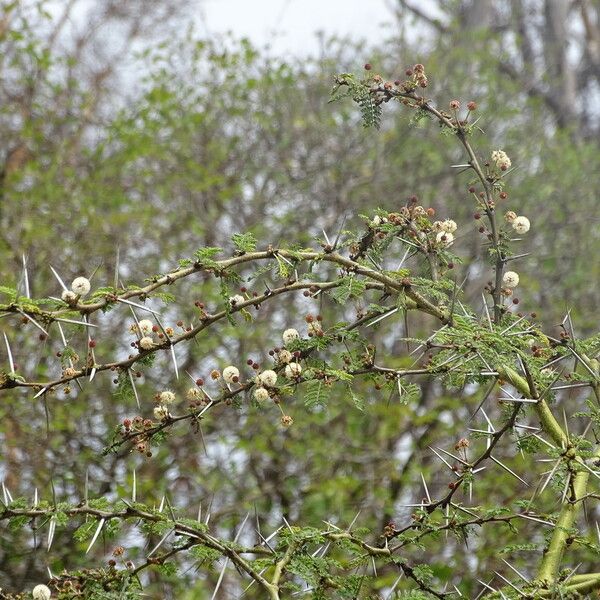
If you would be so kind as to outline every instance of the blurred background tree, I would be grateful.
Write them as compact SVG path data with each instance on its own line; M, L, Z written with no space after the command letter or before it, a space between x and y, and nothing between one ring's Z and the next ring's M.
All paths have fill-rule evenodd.
M413 194L443 217L477 228L466 192L470 180L447 166L461 160L454 145L431 127L415 135L417 124L399 109L386 116L380 133L361 129L353 106L327 103L333 74L371 62L376 70L392 76L421 61L435 77L431 93L440 100L455 98L477 101L488 141L507 150L518 167L510 176L510 206L532 216L532 231L524 247L533 254L521 262L523 311L536 311L545 326L555 327L569 310L579 333L589 333L599 320L600 230L597 210L600 178L600 7L585 0L396 2L393 26L366 50L361 40L323 39L318 55L285 59L233 37L201 38L189 23L198 5L191 1L53 2L3 1L0 23L0 282L24 289L23 260L27 263L31 293L36 296L60 293L49 264L66 279L82 273L99 285L128 284L167 270L202 245L229 247L232 232L252 231L264 244L292 240L305 245L324 230L332 239L358 215L377 208L398 209ZM248 509L259 514L264 529L279 527L281 516L308 524L331 520L347 525L360 509L360 524L379 531L388 520L406 518L422 472L431 477L437 468L426 446L460 437L464 420L454 421L449 410L470 413L464 399L482 395L478 389L450 393L431 382L420 382L422 396L409 408L375 391L362 413L346 397L334 398L326 411L296 411L294 428L284 433L260 412L224 410L203 425L202 435L181 430L150 461L125 453L99 456L115 425L138 410L115 395L114 385L105 377L101 385L58 395L44 404L16 392L0 406L1 476L12 495L55 494L62 499L80 498L87 471L94 493L116 496L129 488L135 467L140 497L171 500L195 513L200 503L222 531L233 530ZM248 357L264 362L285 326L301 326L307 312L327 316L340 309L300 297L284 309L262 308L249 339L230 326L206 343L181 350L181 369L205 378L213 367ZM72 531L59 529L52 552L6 530L0 539L0 580L6 590L19 590L63 569L88 564L84 544L73 541ZM475 573L464 581L467 596L474 590L479 566L505 571L484 532L471 562L450 544L425 550L439 559L439 568ZM159 598L210 598L219 573L200 580L193 568L173 578L149 574L148 595ZM473 302L490 275L475 235L466 235L454 244L464 261L457 269L457 282ZM56 368L50 354L61 350L61 339L41 340L30 323L10 343L19 350L16 360L44 373ZM381 327L376 333L399 365L412 362L400 337L424 330L422 317ZM107 357L127 353L127 330L109 315L101 321L97 353ZM148 413L154 391L178 385L167 362L139 382ZM165 318L192 319L194 301L216 302L200 281L186 289L187 308L164 308ZM68 342L84 351L87 340L74 328L64 327ZM109 539L93 558L103 561L113 548ZM225 578L219 598L237 597ZM495 483L505 491L515 484L508 478ZM364 307L348 305L345 309L351 316ZM526 571L527 555L514 560ZM476 491L493 497L496 487Z

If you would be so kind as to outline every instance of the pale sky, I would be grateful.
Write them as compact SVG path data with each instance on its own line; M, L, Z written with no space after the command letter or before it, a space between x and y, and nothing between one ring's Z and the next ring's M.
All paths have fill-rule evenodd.
M393 0L203 0L201 4L201 17L200 30L209 34L231 32L237 37L247 37L256 45L260 47L268 43L276 55L315 53L319 47L314 32L322 31L329 35L350 36L354 39L365 38L373 42L389 36L389 28L384 25L393 22L391 7Z

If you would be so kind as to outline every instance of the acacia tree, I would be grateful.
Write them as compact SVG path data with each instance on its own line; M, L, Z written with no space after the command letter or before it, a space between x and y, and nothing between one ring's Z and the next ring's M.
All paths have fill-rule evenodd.
M41 368L10 344L11 332L5 333L6 365L0 376L0 391L44 405L49 412L60 400L77 395L77 387L112 377L117 398L132 411L105 442L104 455L138 453L150 462L167 436L176 436L187 426L200 437L207 421L215 428L226 412L278 423L283 437L300 428L302 412L323 413L334 389L351 398L356 411L368 409L372 388L388 391L390 416L398 405L408 410L419 401L418 379L430 378L458 391L472 390L473 405L443 412L439 418L462 421L463 437L429 448L440 464L401 498L412 497L409 516L392 515L378 531L361 528L360 514L348 523L328 521L320 526L288 521L284 505L278 523L238 514L234 530L206 505L194 515L165 495L157 506L139 495L134 471L128 489L99 495L92 476L78 501L65 501L54 493L15 497L4 485L0 520L52 554L58 530L71 530L86 554L111 539L108 562L81 569L66 565L30 590L3 590L4 598L136 598L152 589L153 582L193 571L199 597L249 597L278 599L297 594L318 598L419 598L463 596L546 598L585 595L600 588L600 575L592 567L598 553L595 480L600 478L596 440L600 394L600 335L578 340L568 314L558 338L536 326L535 313L521 313L515 293L522 283L513 265L527 257L515 249L532 224L513 208L508 189L512 164L504 150L476 150L473 141L479 134L476 103L450 100L448 109L437 108L424 93L429 84L423 65L417 64L400 81L385 81L366 65L366 77L339 75L331 99L352 98L359 106L366 126L378 126L384 104L398 101L414 112L414 120L432 120L463 149L465 160L457 166L473 207L474 235L483 236L491 275L479 302L468 304L453 273L460 258L451 252L459 227L452 218L438 218L414 196L394 212L379 210L365 217L363 231L341 231L334 240L326 236L314 247L260 242L250 233L232 235L232 250L204 246L169 271L130 285L116 284L95 286L81 274L68 287L54 271L62 295L39 299L5 286L0 310L7 323L25 322L55 352L55 365ZM304 326L274 318L271 329L277 345L269 351L271 364L242 358L201 373L199 365L179 365L178 349L233 325L251 340L256 317L267 305L284 303L298 292L321 305L303 316ZM507 555L527 553L517 568L509 561L479 554L478 530L491 530ZM104 357L102 330L108 321L132 337L128 351ZM178 303L178 291L187 281L203 282L190 319ZM138 383L153 372L165 383L151 399L138 392ZM415 313L423 316L429 330L410 336L406 320ZM178 378L191 380L184 399L169 389ZM264 440L254 438L248 451L258 456ZM482 573L483 581L469 575L469 560ZM204 302L214 286L221 301ZM508 474L516 484L508 486L498 473ZM330 300L338 310L321 310ZM220 573L213 585L207 573ZM311 436L309 427L297 435Z

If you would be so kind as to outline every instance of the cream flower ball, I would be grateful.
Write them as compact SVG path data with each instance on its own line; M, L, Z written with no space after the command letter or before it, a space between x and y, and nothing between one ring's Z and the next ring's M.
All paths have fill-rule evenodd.
M32 591L32 596L34 600L49 600L51 597L51 591L46 585L40 584L34 587Z
M238 294L233 296L229 298L229 301L232 306L236 306L241 304L245 302L246 300L244 297Z
M441 223L441 225L442 231L453 234L457 229L457 225L455 221L451 219L447 219Z
M89 280L84 277L78 277L73 280L71 284L71 288L74 293L78 295L83 296L87 295L91 289L91 285Z
M263 387L256 387L253 394L254 399L260 402L265 401L269 399L269 393L267 389Z
M436 236L436 241L446 247L448 247L453 244L454 239L454 235L452 233L444 231L440 231Z
M222 373L223 378L225 382L231 384L236 383L239 379L240 374L238 369L234 366L227 366Z
M276 385L277 381L277 373L272 370L266 370L256 376L259 384L261 384L266 387L272 387Z
M144 350L149 350L153 348L154 344L152 338L148 336L145 336L140 339L139 344L140 348Z
M153 322L148 319L144 319L140 321L139 322L138 327L140 332L144 335L148 335L152 333L153 327Z
M168 390L161 392L159 398L161 403L162 403L166 405L173 403L175 400L175 395L172 391Z
M284 331L282 335L283 341L286 346L295 340L296 340L300 338L299 332L295 329L293 328L289 328Z
M503 284L508 288L516 288L519 284L519 276L516 272L510 271L506 271L503 277Z
M302 371L302 368L300 364L295 362L292 362L285 366L285 377L289 379L299 377Z
M492 160L496 165L497 168L503 170L507 170L512 164L510 159L506 153L502 150L497 150L492 152L491 156Z
M530 228L530 222L528 218L524 216L518 216L512 221L512 226L515 231L520 234L523 234L528 232Z
M78 294L70 290L63 290L62 295L61 293L61 298L65 303L70 304L74 303L77 300Z

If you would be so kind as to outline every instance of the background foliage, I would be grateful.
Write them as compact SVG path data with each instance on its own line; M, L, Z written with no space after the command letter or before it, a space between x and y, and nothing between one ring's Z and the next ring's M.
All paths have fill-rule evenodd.
M600 167L598 107L600 12L591 2L439 2L436 20L408 2L398 2L394 33L365 55L361 43L329 39L318 57L282 60L241 40L201 39L185 25L191 6L183 2L91 2L79 28L68 16L77 3L65 3L64 14L38 2L3 2L0 29L0 134L3 164L0 179L0 283L24 291L24 255L32 297L61 294L50 265L67 280L81 273L91 277L94 286L129 285L168 270L202 246L221 246L232 252L231 233L250 230L262 246L291 240L305 247L324 230L329 237L360 224L357 214L397 210L413 194L469 231L473 209L464 196L469 180L447 166L462 160L454 141L396 108L387 112L379 132L360 128L360 115L350 103L327 104L334 73L358 70L367 59L379 71L401 75L408 65L422 61L435 76L435 89L448 97L477 101L490 147L504 147L519 167L511 176L511 203L532 217L533 228L522 247L533 254L521 263L521 305L548 331L555 331L568 309L579 334L589 335L598 322L600 240L597 213ZM274 531L284 518L317 528L326 520L347 527L360 511L357 525L380 533L389 521L409 520L413 509L403 507L422 496L421 472L436 496L448 484L428 446L454 444L484 392L477 388L449 389L436 380L418 381L419 395L405 405L366 382L360 411L346 392L334 391L323 409L293 411L294 426L282 431L277 412L223 409L202 423L202 434L182 426L149 459L127 450L101 455L117 424L137 413L135 399L104 375L94 384L40 401L18 390L5 391L0 409L1 471L5 487L13 497L39 495L47 501L80 502L87 477L90 494L111 499L130 494L135 471L137 497L158 506L164 498L193 519L201 505L220 534L233 538L246 513L259 514L262 531ZM323 296L316 302L299 295L282 304L263 306L250 327L220 327L208 338L178 350L180 369L208 379L211 369L251 358L264 364L286 326L304 327L304 315L321 313L326 324L364 309L350 301L341 306ZM70 522L57 526L51 552L47 552L47 523L36 538L3 526L0 542L0 588L20 592L62 571L105 564L117 543L106 532L86 556L89 537L80 540ZM483 528L467 545L451 538L422 549L437 577L449 570L465 574L463 594L475 597L479 569L508 572L497 550L524 538L542 541L530 523L516 539L509 530L489 538ZM198 574L191 563L176 575L149 570L144 576L145 592L155 598L210 598L221 569ZM63 345L58 337L42 341L31 323L15 328L0 320L22 369L51 373ZM475 304L490 274L477 236L465 232L452 248L463 261L455 268L467 302ZM423 334L430 322L413 315L407 324L400 319L373 332L374 343L386 351L388 365L400 368L412 364L401 336ZM176 310L168 302L162 309L165 321L191 321L197 300L212 306L220 301L219 289L200 280L180 285ZM155 391L169 387L183 394L187 381L175 379L166 356L136 384L147 416ZM130 334L109 312L101 318L96 353L104 359L127 355ZM477 485L474 495L501 503L515 495L519 483L502 471ZM84 354L87 339L77 327L64 327L68 344ZM531 561L525 547L512 550L511 562L526 572ZM219 598L238 597L237 578L226 574ZM127 558L136 562L144 553L138 539L129 538ZM532 473L540 470L529 456L514 455L505 461L531 461ZM389 572L374 586L389 587L397 575ZM148 548L160 541L162 531L148 531ZM582 550L580 561L589 566L594 558ZM245 597L261 597L251 587Z

